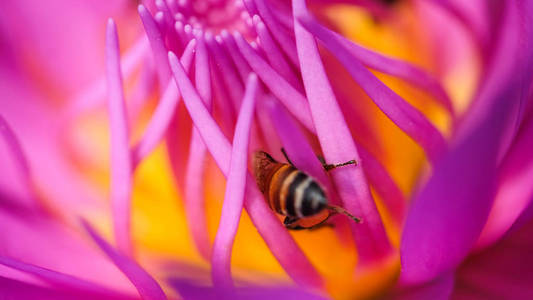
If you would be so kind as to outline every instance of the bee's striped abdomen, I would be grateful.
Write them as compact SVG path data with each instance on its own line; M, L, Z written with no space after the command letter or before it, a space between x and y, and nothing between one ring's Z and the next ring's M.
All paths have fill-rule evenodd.
M300 218L313 215L322 210L327 203L325 195L322 189L313 178L291 165L277 162L271 156L264 152L257 152L254 158L255 174L257 182L261 191L265 196L271 209L276 212L286 216Z
M279 164L281 165L272 175L268 181L267 189L265 193L268 202L271 209L279 213L283 214L282 212L283 210L281 198L283 193L286 193L283 189L283 183L291 173L295 171L295 168L287 164Z

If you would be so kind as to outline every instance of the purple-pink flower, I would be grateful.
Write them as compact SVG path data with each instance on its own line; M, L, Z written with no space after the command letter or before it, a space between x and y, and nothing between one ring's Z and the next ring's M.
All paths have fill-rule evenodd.
M432 1L208 0L102 1L54 0L42 3L9 0L0 12L0 101L0 175L0 299L369 299L532 299L533 240L529 233L533 225L533 135L532 94L533 56L533 3L524 0L498 1ZM251 153L263 149L282 162L282 146L295 167L311 175L325 188L329 201L363 220L359 224L341 215L333 216L328 227L294 233L283 226L283 218L270 209L252 176ZM358 162L326 171L317 156L329 163ZM320 223L320 216L301 221L307 224Z

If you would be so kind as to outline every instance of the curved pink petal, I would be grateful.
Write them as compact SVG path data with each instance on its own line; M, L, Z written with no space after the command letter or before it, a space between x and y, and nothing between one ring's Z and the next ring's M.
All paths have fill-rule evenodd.
M315 287L322 287L322 281L319 275L274 214L268 207L256 185L248 184L246 190L245 207L254 224L274 255L289 275L297 282L304 285ZM229 165L231 158L231 145L206 109L185 73L174 54L169 51L169 61L177 84L184 97L184 101L196 127L199 131L206 145L222 172L227 175L229 171ZM247 180L253 183L253 178L248 173Z
M248 147L250 135L252 119L254 111L256 95L258 86L257 78L255 74L250 74L247 80L245 94L237 122L233 142L233 146L231 156L231 160L226 187L225 197L218 229L214 242L212 260L212 276L214 285L220 287L227 288L233 285L231 274L231 255L233 244L240 220L241 212L243 208L246 180L248 156Z
M217 67L221 74L221 78L225 88L230 97L233 107L237 112L240 107L244 91L242 84L237 73L234 68L230 58L229 59L224 50L214 39L211 35L206 35L205 38L209 51L209 53L217 63Z
M456 267L466 255L478 237L489 213L493 191L496 181L498 152L504 133L503 125L511 116L510 112L515 101L513 87L508 87L496 97L499 101L489 117L475 130L460 143L451 149L434 168L434 173L418 196L414 200L406 221L400 247L402 266L401 280L406 283L417 283L431 280L440 274Z
M382 164L367 150L359 144L357 148L358 149L362 162L363 169L368 180L382 200L389 213L396 224L399 225L403 224L407 210L407 202L403 193Z
M97 294L92 297L96 297L99 293L99 297L109 297L124 298L125 296L120 294L117 292L92 282L87 281L68 274L63 273L29 264L4 256L0 256L0 264L35 276L53 285L53 286L69 290L76 290L84 293L85 294Z
M269 30L287 56L294 66L298 66L298 57L295 46L294 41L291 36L291 32L288 31L283 28L280 23L276 20L267 4L264 0L254 0L258 12L262 19L268 27Z
M134 168L147 156L148 156L162 139L168 128L177 106L181 97L177 88L173 81L168 81L168 85L155 110L153 115L144 132L140 141L132 148L132 163ZM188 71L192 62L194 51L196 44L195 40L191 40L185 49L180 60L186 70Z
M250 67L242 56L237 47L233 36L229 34L226 30L223 30L220 35L215 38L219 44L223 45L229 54L239 73L241 79L244 83L246 81L248 76L251 71Z
M244 39L240 34L235 34L235 38L240 51L254 71L269 89L271 93L277 97L296 118L299 121L311 132L315 131L310 111L305 97L301 94L277 73Z
M316 295L298 288L289 286L272 287L252 286L241 287L230 291L219 288L201 286L184 280L182 279L172 278L168 280L172 287L177 290L184 300L196 300L194 299L209 300L227 299L238 300L265 300L278 299L301 300L323 300L328 299L318 295Z
M67 119L74 117L81 113L99 106L101 104L105 103L106 89L106 79L104 75L77 94L69 102L65 110L66 111ZM133 73L136 68L147 55L148 53L149 43L147 38L143 36L128 49L121 60L121 68L123 72L124 78L129 78Z
M451 100L439 82L431 75L425 71L407 62L384 55L365 48L355 43L332 31L319 24L314 20L311 19L308 21L313 23L313 27L319 27L331 37L339 42L355 58L368 67L380 72L401 78L427 91L446 109L453 114L454 110Z
M100 237L96 231L86 222L82 220L82 224L87 232L99 247L128 278L137 289L141 297L146 300L166 300L167 298L156 280L140 266L136 262L112 248L104 239Z
M266 56L271 66L292 85L292 86L301 90L301 84L300 82L289 65L270 34L264 23L263 23L258 15L254 15L253 18L254 25L262 46L265 51Z
M75 299L84 300L98 299L109 300L118 300L135 299L131 297L123 297L107 295L99 293L93 293L85 291L58 289L36 285L0 276L0 294L3 299L8 299L27 300L31 299L50 300L71 300Z
M335 35L321 26L313 20L306 10L302 10L294 13L298 21L311 33L324 42L324 46L329 50L338 58L353 78L369 96L378 107L403 131L421 146L425 151L431 161L434 163L446 148L446 142L443 136L434 125L432 125L426 117L384 84L359 62L358 58L351 53L341 42L337 40Z
M495 191L498 167L503 148L507 145L516 121L516 109L521 100L524 77L530 76L533 69L533 57L527 47L514 48L515 40L509 40L507 35L524 34L517 26L516 22L529 20L533 7L530 2L520 2L529 5L525 10L523 6L519 11L516 2L505 2L502 24L510 27L502 28L500 42L504 44L495 45L495 54L493 63L497 66L491 72L502 70L503 74L491 74L487 76L502 79L494 86L485 86L478 97L475 110L465 119L455 145L434 168L434 173L418 196L414 200L405 225L400 248L402 265L401 280L407 283L415 283L429 281L442 273L457 267L474 245L488 217ZM509 55L509 50L516 55L514 62L509 64L508 58L504 63L502 56ZM520 78L510 77L504 78L499 76L519 72Z
M197 129L193 127L192 130L189 148L189 155L185 172L185 207L187 222L196 246L203 257L208 260L210 256L210 242L208 233L205 209L204 188L205 159L207 150ZM208 54L205 43L201 35L197 35L198 45L195 60L195 78L196 86L206 108L211 112L212 102L211 80L210 75Z
M118 38L114 21L109 19L106 31L106 71L108 90L108 102L111 138L111 180L110 195L112 206L114 231L117 244L120 250L129 255L132 253L130 231L130 208L132 181L132 170L129 146L129 134L124 96L123 91L121 70L120 66Z
M398 300L424 300L428 299L441 300L449 300L454 288L454 282L455 278L453 273L449 273L443 275L436 279L428 283L418 286L410 287L397 291L391 295L391 299Z
M9 179L5 178L4 180L8 180L5 187L0 183L1 187L9 190L14 189L21 193L21 198L29 200L26 204L30 206L38 205L32 193L32 182L30 168L25 154L17 137L4 118L0 114L0 137L7 147L7 152L4 159L9 160L3 163L3 176L10 177ZM13 172L8 171L10 165L13 165ZM2 148L0 148L0 155L3 153ZM18 185L19 189L16 189Z
M167 62L166 55L167 50L164 43L164 39L154 19L150 13L143 4L138 6L138 12L140 16L142 21L149 41L151 46L159 78L160 88L163 89L165 84L170 78L170 69Z
M501 163L498 190L490 214L477 243L476 247L485 247L493 243L502 237L511 227L520 215L527 207L533 197L533 157L531 154L533 147L533 119L530 119L520 131L507 155Z
M26 210L10 210L0 207L0 226L2 230L2 241L0 249L0 256L4 258L10 257L11 261L2 258L2 264L15 268L22 269L26 272L34 273L36 266L63 274L58 280L65 277L76 278L84 282L90 282L109 290L114 290L118 293L131 293L132 287L128 281L110 261L94 249L81 237L77 231L38 212ZM14 264L15 261L23 262L28 265L23 266ZM50 273L44 274L41 271L41 275L51 277L56 276ZM2 194L2 201L8 200ZM32 270L28 269L29 264L33 265ZM0 275L5 276L3 269Z
M317 134L326 162L331 163L339 163L351 160L361 161L355 145L331 88L323 67L316 43L312 35L305 30L299 23L295 22L295 31L297 47L304 84ZM336 169L331 171L338 192L346 209L356 216L361 216L363 222L359 224L351 224L359 255L359 261L362 265L378 261L391 253L392 249L385 232L382 222L371 194L362 167L352 165ZM306 10L304 0L294 0L293 5L293 12L295 16Z

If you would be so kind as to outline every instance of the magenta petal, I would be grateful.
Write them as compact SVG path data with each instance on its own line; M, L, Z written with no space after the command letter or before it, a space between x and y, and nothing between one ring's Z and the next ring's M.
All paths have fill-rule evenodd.
M82 224L88 233L100 248L126 276L138 290L139 294L143 299L150 300L166 300L167 298L159 285L155 279L133 260L117 251L102 238L98 234L88 223L82 220Z
M243 87L238 75L234 68L230 58L229 59L224 50L214 39L211 35L206 35L205 40L209 50L209 54L213 57L220 72L222 81L224 84L225 89L228 93L234 108L237 112L240 107L243 95Z
M190 141L189 152L185 174L185 207L187 222L196 246L201 255L207 260L210 258L210 244L205 213L204 184L204 175L206 154L207 150L197 129L193 127ZM211 88L211 84L208 53L202 36L198 34L198 45L195 60L195 76L196 86L206 108L210 111L212 106Z
M130 255L132 251L130 232L130 209L132 178L132 169L130 156L128 130L126 110L123 92L122 79L120 66L118 38L114 21L109 18L106 34L106 70L108 86L109 110L111 141L111 186L110 196L112 204L114 232L118 248L125 253Z
M449 273L443 275L436 279L431 282L424 284L420 286L410 287L403 290L398 291L392 295L391 299L396 300L424 300L428 299L437 300L446 300L450 299L454 286L454 273Z
M167 50L164 43L164 39L154 19L150 13L143 4L138 6L138 12L140 16L142 21L153 52L156 66L158 73L160 83L162 88L165 83L170 79L170 69L167 62L166 55Z
M247 80L245 94L237 122L233 142L230 167L226 187L225 197L218 229L213 248L212 263L212 276L214 285L225 288L233 286L231 275L231 255L233 244L238 227L243 206L246 182L248 155L248 146L258 84L256 75L252 73Z
M504 62L503 57L509 55L508 51L514 54L517 49L510 47L518 41L508 39L508 34L514 36L524 32L513 32L513 28L518 30L521 26L515 27L520 20L529 20L530 13L520 16L517 12L532 12L533 6L528 2L519 2L524 5L529 4L528 9L518 9L518 2L505 2L506 6L504 21L511 28L502 28L501 44L497 45L493 63L498 67L491 71L502 70L503 74L490 73L491 81L500 78L496 85L484 86L475 108L464 121L462 129L455 145L434 168L434 173L413 203L405 225L400 248L402 265L401 280L407 283L414 283L428 281L442 273L457 267L474 245L487 219L492 203L496 183L497 169L503 146L509 143L510 133L509 129L516 121L516 109L521 101L523 80L532 70L532 59L530 51L519 52L511 64L507 58ZM500 77L505 74L513 74L520 71L518 81L516 76Z
M254 224L274 255L289 275L297 282L306 286L321 287L322 281L319 275L280 222L266 204L256 185L250 183L246 188L245 207ZM229 172L231 156L231 146L214 120L206 109L179 62L173 53L169 51L169 61L177 84L184 98L184 102L195 125L202 137L207 147L223 174L227 176ZM253 183L253 178L248 173L247 180Z
M402 267L401 279L406 283L417 283L431 280L440 274L456 267L467 254L478 237L489 213L492 193L496 178L496 165L499 146L503 138L504 124L510 116L511 109L514 104L513 92L506 91L497 96L499 101L492 111L490 117L485 120L447 154L435 166L433 174L420 194L416 197L406 220L400 248ZM507 88L512 91L513 86Z
M359 145L358 150L363 163L362 163L365 174L373 187L382 200L389 213L396 224L399 225L403 224L407 208L407 202L402 192L385 168L374 156L363 147Z
M425 71L407 62L384 55L365 48L320 25L311 19L309 21L313 23L313 27L318 27L343 45L355 58L368 67L380 72L401 78L427 91L446 109L453 114L453 106L449 97L439 82L431 75Z
M279 49L275 42L272 38L267 28L258 15L254 15L253 18L254 25L262 46L265 51L266 56L271 66L293 86L293 87L301 89L301 84L288 63Z
M238 49L233 36L229 34L226 30L223 30L220 35L215 38L220 45L223 45L231 57L233 62L235 65L243 82L246 81L248 76L251 71L250 67L242 56Z
M170 124L171 120L174 115L177 106L181 97L177 88L173 81L167 81L169 82L166 89L157 106L152 117L145 130L141 139L132 150L132 162L134 167L138 165L146 156L148 156L162 139ZM193 57L195 46L195 40L191 40L184 51L180 60L186 70L189 70Z
M79 93L70 100L65 110L66 112L67 118L74 117L81 113L105 103L106 87L106 78L103 76L97 80ZM121 60L121 66L125 78L129 78L135 69L145 57L148 52L149 44L146 37L142 37L129 49L126 52Z
M89 293L100 294L100 296L106 295L110 297L112 296L119 297L118 293L100 285L63 273L58 272L37 266L25 263L8 257L0 256L0 264L35 276L59 288L82 291L85 293Z
M15 172L18 179L19 177L26 195L22 197L34 197L31 194L32 186L31 175L29 165L26 157L17 137L3 117L0 114L0 138L3 139L8 148L10 160L14 162ZM32 206L38 203L31 201L33 203L27 203ZM4 176L7 176L8 172L4 169ZM5 164L3 168L6 168Z
M297 47L304 84L320 144L327 163L339 163L351 160L361 161L354 142L334 95L324 70L315 40L299 23L295 22L295 31ZM361 216L363 222L359 224L352 224L355 239L358 249L360 263L365 264L378 261L390 253L392 249L385 232L382 222L371 194L362 167L354 165L336 169L331 171L338 192L346 209L356 216ZM295 16L306 9L304 0L293 0L293 9Z
M314 21L304 8L294 13L300 23L315 36L324 42L324 46L336 56L354 79L384 113L403 131L421 146L425 151L431 161L435 162L446 147L446 141L440 132L429 121L426 117L384 84L359 62L358 58L348 51L343 44L336 39L335 35L325 29Z
M294 287L272 287L250 286L240 288L230 291L217 288L201 286L191 283L181 279L170 279L169 281L171 286L178 291L184 300L217 300L221 299L242 300L269 300L273 299L294 300L325 300L326 298L316 295L310 293Z
M256 52L244 39L240 34L236 34L235 37L237 44L241 52L253 70L265 84L269 88L271 93L277 97L296 118L299 121L309 130L313 132L315 131L308 104L304 96L301 94L285 80L265 61Z
M478 241L477 247L485 247L493 243L503 236L527 207L533 198L533 157L531 154L533 147L533 119L529 119L528 121L520 131L507 155L501 163L501 167L498 189L488 220Z
M85 291L73 290L58 289L40 286L11 279L0 276L0 294L2 299L33 300L33 299L46 300L71 300L75 299L84 300L100 299L107 300L117 300L134 299L130 297L122 297L97 293L93 293Z
M298 66L298 57L295 46L294 41L291 36L289 32L284 29L278 21L274 18L272 13L266 2L263 0L254 0L259 14L278 43L287 56L294 66Z

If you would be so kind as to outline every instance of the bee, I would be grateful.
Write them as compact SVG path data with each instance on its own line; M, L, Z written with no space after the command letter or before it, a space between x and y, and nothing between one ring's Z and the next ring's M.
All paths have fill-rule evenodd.
M286 228L294 230L307 229L314 229L328 224L325 223L332 215L340 213L347 216L359 224L360 219L352 215L341 207L329 204L324 190L316 180L304 172L296 168L291 162L283 148L281 150L288 163L277 162L271 155L263 151L255 151L253 158L254 175L259 188L265 197L271 209L277 213L285 216L284 224ZM307 227L299 225L298 220L313 216L323 212L325 209L329 212L327 217L317 224ZM324 168L328 171L335 168L347 165L357 165L357 161L353 160L339 164L326 164L324 160L319 158Z

